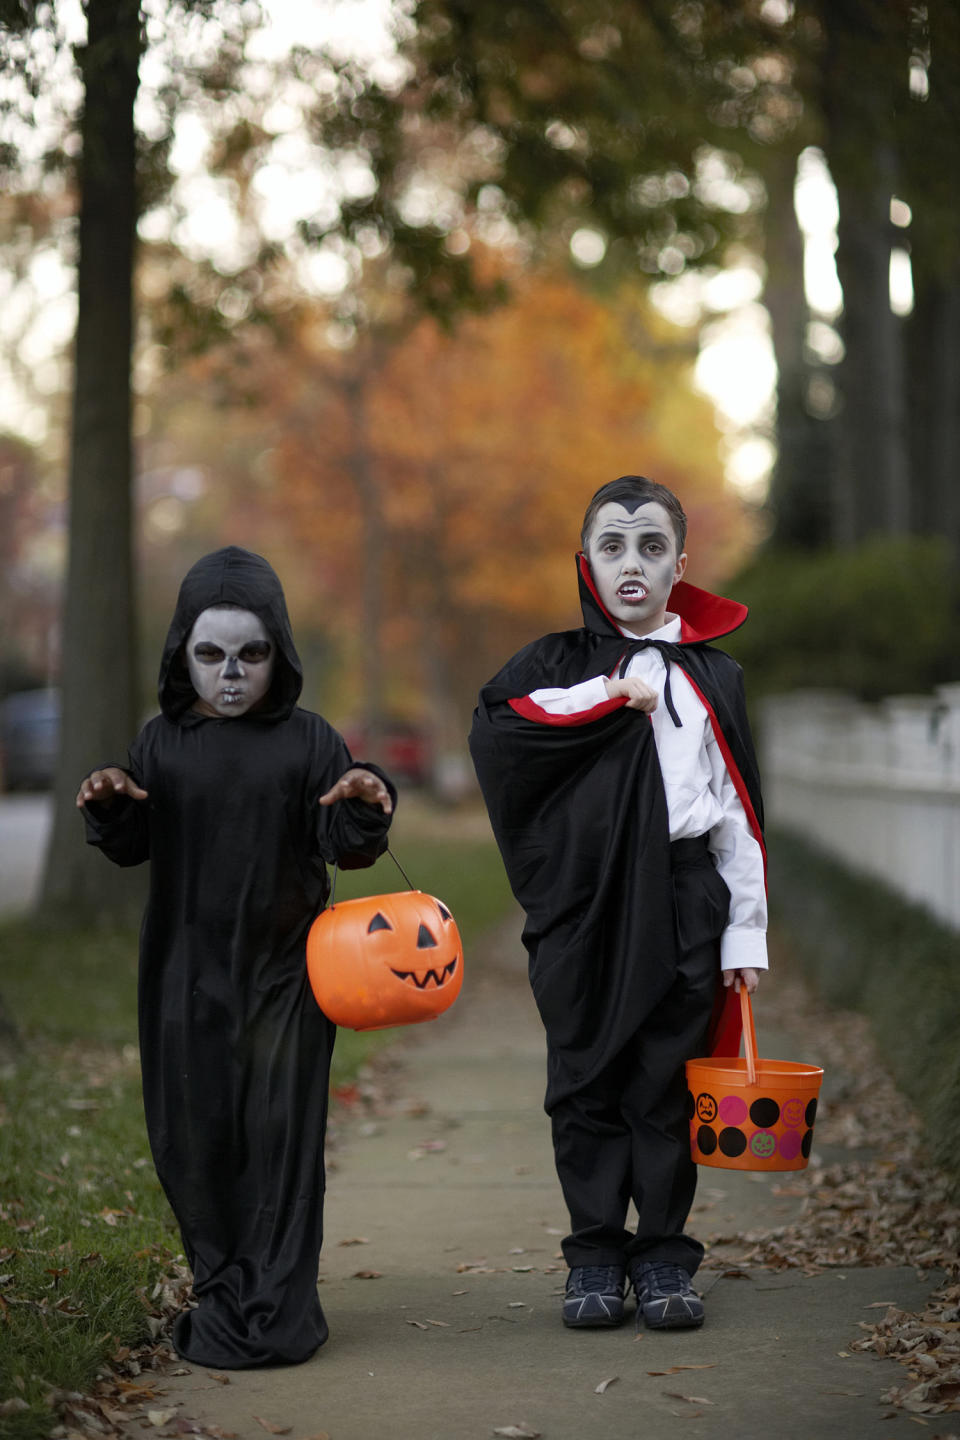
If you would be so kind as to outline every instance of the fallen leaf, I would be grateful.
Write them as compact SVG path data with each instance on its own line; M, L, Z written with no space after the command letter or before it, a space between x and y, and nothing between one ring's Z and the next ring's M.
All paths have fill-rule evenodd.
M503 1440L539 1440L540 1433L523 1425L511 1425L503 1427L495 1427L492 1433L503 1438Z
M512 1266L511 1268L514 1273L530 1273L535 1268L530 1265L521 1265L519 1266Z
M344 1247L369 1244L370 1242L368 1238L359 1236L344 1239L338 1242L339 1246Z
M352 1278L373 1279L382 1277L382 1272L370 1269L355 1271Z
M176 1412L173 1408L169 1410L147 1410L147 1418L150 1424L157 1427L160 1427L166 1424L173 1418Z
M717 1361L703 1364L681 1364L670 1367L664 1370L653 1370L646 1372L650 1376L659 1377L679 1373L682 1371L701 1370L712 1368L716 1368Z
M426 1322L429 1326L433 1326L439 1328L450 1328L449 1323L428 1318Z
M285 1426L279 1426L270 1421L259 1416L253 1415L255 1421L270 1434L279 1435L284 1435L290 1433L293 1427L291 1425Z
M223 1385L227 1385L231 1383L231 1377L225 1373L210 1371L205 1372L209 1378Z
M408 1319L404 1322L409 1325L420 1330L424 1331L428 1329L428 1325L420 1321L411 1319Z
M887 1309L895 1306L896 1302L892 1301L887 1301L883 1302L873 1302L863 1307L866 1309Z
M680 1400L688 1404L703 1405L712 1405L715 1403L703 1397L688 1396L678 1392L662 1392L666 1397Z
M595 1393L603 1395L607 1389L619 1379L619 1376L613 1376L601 1381L595 1388Z
M513 1301L515 1302L508 1302L508 1308L528 1308L525 1302Z

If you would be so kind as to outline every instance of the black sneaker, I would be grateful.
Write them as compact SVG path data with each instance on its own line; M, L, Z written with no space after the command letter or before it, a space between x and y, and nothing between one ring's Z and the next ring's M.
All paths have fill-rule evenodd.
M573 1266L568 1275L562 1313L563 1323L569 1327L615 1327L622 1323L624 1311L625 1269L622 1265Z
M649 1328L696 1328L704 1323L704 1309L702 1301L692 1287L689 1274L680 1266L669 1262L636 1262L631 1271L631 1280L636 1296L638 1326L642 1318Z

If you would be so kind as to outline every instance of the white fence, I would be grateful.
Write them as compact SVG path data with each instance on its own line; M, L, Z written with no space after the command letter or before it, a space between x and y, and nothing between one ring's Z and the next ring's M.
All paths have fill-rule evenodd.
M867 872L929 909L942 921L960 930L960 684L950 684L927 696L895 696L875 705L866 705L838 692L800 691L767 700L763 705L762 762L765 801L769 820L800 833L853 868Z

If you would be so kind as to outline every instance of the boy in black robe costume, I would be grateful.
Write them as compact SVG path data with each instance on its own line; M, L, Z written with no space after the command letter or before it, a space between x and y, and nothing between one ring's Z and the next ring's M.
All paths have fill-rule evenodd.
M146 1123L157 1172L180 1226L198 1304L175 1321L173 1342L181 1355L200 1364L227 1369L303 1362L329 1334L317 1294L324 1183L323 1151L331 1056L336 1031L312 998L305 966L305 934L328 897L327 862L350 868L368 867L384 849L396 792L377 766L355 765L341 737L323 718L296 705L303 681L280 582L264 558L230 546L198 561L184 579L163 652L159 682L160 715L147 723L131 747L127 766L93 772L79 793L90 842L124 867L150 860L150 894L141 934L139 1020ZM213 606L256 616L274 645L269 689L256 707L228 718L200 712L184 651L194 623Z
M702 724L724 779L727 811L737 811L740 844L755 891L764 892L760 790L739 665L707 642L740 626L747 608L682 582L685 517L674 495L642 477L621 477L595 494L584 525L584 550L599 512L619 514L623 523L614 547L646 543L643 516L660 514L659 557L637 550L631 567L616 561L627 616L649 604L643 570L659 566L665 579L658 619L673 636L610 614L584 552L577 557L584 628L548 635L524 647L481 692L470 740L476 770L513 891L526 913L524 933L531 983L547 1035L548 1073L545 1108L551 1117L556 1163L573 1228L562 1245L570 1270L562 1317L569 1326L619 1325L628 1278L637 1294L637 1324L673 1329L703 1323L703 1305L689 1283L704 1250L684 1229L697 1182L688 1142L684 1061L700 1053L739 1053L739 985L752 989L766 960L763 934L747 936L746 958L720 973L720 942L730 920L731 893L694 819L675 841L652 719L658 696L627 678L635 658L644 655L658 673L663 727ZM597 703L563 699L590 682ZM624 1228L630 1199L639 1211L635 1235Z

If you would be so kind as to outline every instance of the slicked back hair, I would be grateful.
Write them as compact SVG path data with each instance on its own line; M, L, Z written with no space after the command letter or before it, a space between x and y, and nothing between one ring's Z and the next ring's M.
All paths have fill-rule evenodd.
M630 502L643 503L654 501L662 505L670 517L676 538L678 556L683 552L687 533L687 517L677 497L666 487L645 477L628 475L620 477L601 486L594 494L585 513L581 535L582 548L586 550L589 534L599 508L606 503L614 502L629 507Z

